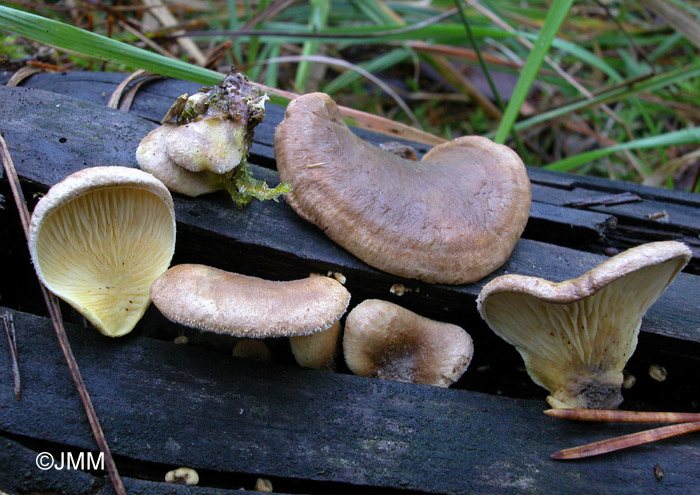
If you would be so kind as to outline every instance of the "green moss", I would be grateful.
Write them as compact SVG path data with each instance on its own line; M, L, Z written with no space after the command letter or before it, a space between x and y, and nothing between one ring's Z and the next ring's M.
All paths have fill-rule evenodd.
M265 181L259 180L254 178L246 161L233 170L230 174L212 177L212 180L217 188L226 190L230 195L235 205L239 208L246 206L254 198L260 200L271 200L278 201L280 196L289 192L292 189L288 183L281 183L274 188L270 188Z

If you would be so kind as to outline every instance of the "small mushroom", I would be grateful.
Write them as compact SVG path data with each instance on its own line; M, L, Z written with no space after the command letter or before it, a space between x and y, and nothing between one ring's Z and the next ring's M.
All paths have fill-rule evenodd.
M622 401L623 368L635 349L642 317L690 259L691 251L680 242L666 241L641 245L614 256L578 278L557 283L534 277L507 275L495 278L484 287L477 300L479 312L492 330L518 350L533 381L551 392L547 400L552 408L615 409Z
M244 338L237 342L232 351L232 356L259 362L272 362L272 354L268 347L263 340Z
M257 478L255 485L254 490L260 492L273 493L273 486L271 480L264 478Z
M167 472L165 476L165 482L170 483L183 484L189 486L193 486L199 484L199 476L196 470L186 467L181 467L174 470Z
M175 237L175 217L172 199L166 187L151 175L139 170L123 167L95 167L78 171L52 187L36 206L30 222L29 247L33 263L40 280L52 292L75 308L104 335L116 337L129 333L143 315L150 302L149 291L151 283L167 269L174 253Z
M234 273L203 265L183 264L171 268L158 278L151 287L151 298L158 309L171 321L202 330L241 337L257 338L308 335L326 330L344 314L350 299L350 293L334 279L318 276L292 281L271 281Z
M459 326L428 319L392 303L375 299L362 302L349 313L346 320L343 341L345 360L350 370L357 375L392 380L448 387L458 380L466 370L472 358L473 346L470 336Z
M288 105L284 121L275 130L274 145L280 178L292 186L286 200L301 217L321 228L330 238L368 264L395 275L431 282L456 284L476 281L502 265L510 255L523 230L528 217L531 199L530 183L523 163L513 150L482 137L462 137L434 148L419 161L408 160L369 144L356 136L345 124L335 103L324 93L312 93L297 98Z
M195 196L225 189L239 207L245 205L254 197L258 199L275 199L288 191L288 185L281 184L271 190L265 182L254 179L248 167L247 157L251 146L255 127L264 117L267 94L260 94L257 88L249 82L245 75L232 69L219 85L206 88L191 96L185 94L178 97L167 113L161 126L146 134L135 153L139 167L160 179L170 190L190 196ZM176 123L167 123L174 119Z
M165 146L168 157L178 165L193 172L209 171L218 174L223 174L232 170L240 164L247 152L245 145L245 127L230 120L218 117L205 119L174 127L165 137Z
M654 380L658 382L662 382L666 380L667 376L668 376L667 371L664 367L657 364L652 364L648 370L649 376Z
M335 367L335 361L341 330L341 324L337 320L330 328L324 331L315 333L311 335L290 337L290 345L296 361L300 366L308 368L323 370L333 370Z
M166 137L177 127L173 124L165 124L148 133L141 142L136 152L136 158L140 168L156 177L164 183L169 190L193 197L214 192L217 190L211 173L205 172L193 172L176 164L168 155L166 147Z

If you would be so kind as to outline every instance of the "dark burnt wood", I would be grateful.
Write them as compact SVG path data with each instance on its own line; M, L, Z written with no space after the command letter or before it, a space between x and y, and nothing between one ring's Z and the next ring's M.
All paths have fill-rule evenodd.
M642 429L639 425L593 425L561 421L542 415L543 402L511 399L459 390L450 390L239 360L229 355L135 336L111 340L90 329L67 325L69 337L108 440L119 464L140 462L150 466L187 466L209 473L249 473L275 477L279 491L286 492L304 479L303 493L336 493L351 486L446 494L487 493L614 493L618 494L691 493L700 481L697 466L700 438L691 435L580 462L566 463L549 460L549 455L559 449ZM93 440L48 320L23 313L14 313L24 385L22 401L15 401L10 380L0 380L0 428L7 433L81 451L93 449ZM0 376L9 376L7 349L0 345ZM667 476L661 484L653 475L653 466L660 462Z
M112 486L103 474L98 471L89 472L73 469L53 469L41 470L37 468L36 459L40 453L47 452L51 454L59 465L64 464L68 451L77 458L82 452L84 456L89 452L96 456L99 454L88 449L76 450L65 444L51 444L42 439L38 441L26 436L9 438L0 434L0 489L9 495L18 494L114 495L114 491ZM163 481L166 472L181 466L149 465L151 471L158 480L137 479L126 475L133 467L127 460L120 459L122 479L128 494L133 495L252 495L261 493L249 490L240 490L244 487L253 488L255 479L242 478L245 484L236 484L236 480L241 478L229 474L230 489L170 484ZM205 483L208 475L218 480L219 476L212 476L206 472L201 472ZM31 448L23 444L30 444L41 449Z

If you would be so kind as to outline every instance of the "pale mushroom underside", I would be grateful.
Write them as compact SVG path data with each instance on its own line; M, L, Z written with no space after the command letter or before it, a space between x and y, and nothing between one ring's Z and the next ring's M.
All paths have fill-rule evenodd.
M497 278L485 287L478 301L480 312L491 328L502 338L517 348L533 381L551 392L550 404L561 407L600 408L616 407L621 401L622 370L635 349L643 315L662 293L689 259L682 244L672 243L678 246L667 246L676 252L660 258L655 264L650 250L643 246L629 256L636 259L631 263L626 263L624 258L612 259L577 279L556 283L532 277L509 275ZM635 263L646 258L650 265L635 268ZM607 268L613 268L612 272L606 273Z
M52 212L42 222L36 233L35 264L48 288L80 312L105 335L120 336L132 330L150 304L149 291L152 281L167 269L172 257L175 237L173 216L166 202L159 196L147 190L130 187L103 187L83 194Z

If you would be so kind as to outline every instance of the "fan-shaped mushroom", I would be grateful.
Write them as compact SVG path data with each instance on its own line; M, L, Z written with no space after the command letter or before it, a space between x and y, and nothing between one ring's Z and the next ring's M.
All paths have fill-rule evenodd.
M516 347L523 358L529 375L539 385L547 389L551 394L547 399L552 407L610 409L618 406L622 400L620 389L623 382L622 370L635 349L642 316L690 259L691 251L682 243L667 241L638 246L612 257L578 278L557 283L539 278L514 275L499 276L483 288L477 301L480 314L495 333Z
M473 353L472 339L462 328L455 325L428 319L390 302L375 299L362 302L349 313L345 324L343 346L346 363L352 372L361 376L372 376L377 378L447 387L457 381L467 369Z
M530 185L523 162L511 149L481 137L462 137L434 148L419 161L408 160L370 145L353 134L343 121L335 103L325 94L313 93L297 98L289 104L284 121L276 128L274 144L280 178L292 186L287 201L300 216L321 228L333 240L370 265L396 275L432 282L457 284L476 281L497 268L506 261L520 236L528 217L531 198Z
M32 259L39 278L46 287L81 313L104 335L116 337L130 332L142 316L150 302L149 291L151 283L167 269L174 253L175 235L175 219L172 199L166 187L151 175L139 170L123 167L93 167L76 172L52 187L36 206L30 223L29 246Z
M351 294L340 284L331 278L318 276L292 281L271 281L230 272L202 265L183 264L171 268L156 280L151 287L151 296L155 305L170 320L197 329L236 336L257 338L308 335L326 330L345 313Z

